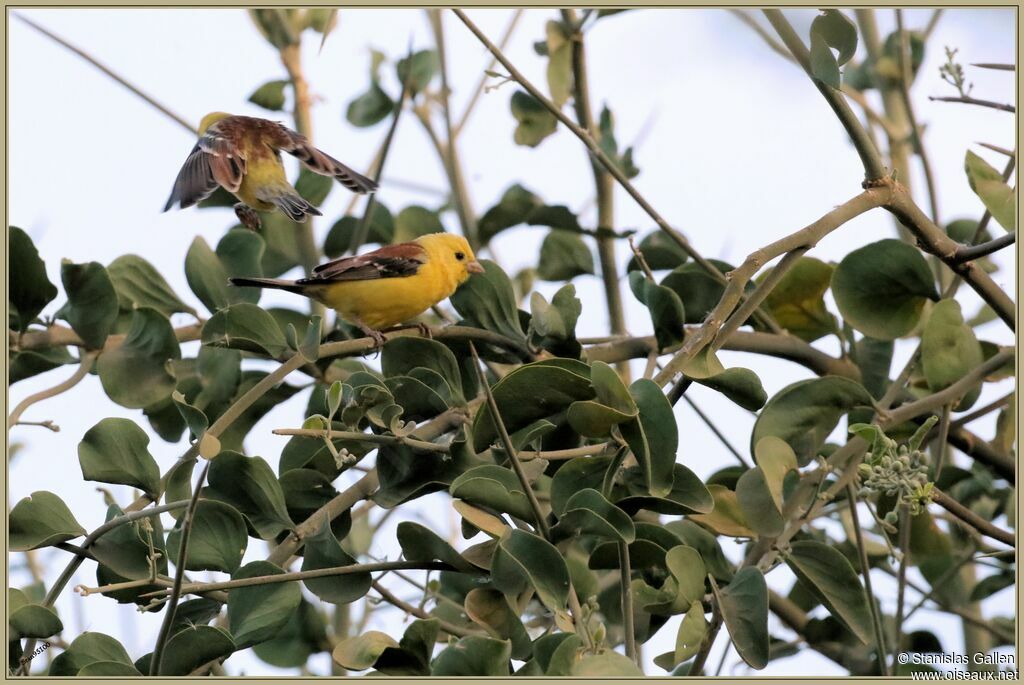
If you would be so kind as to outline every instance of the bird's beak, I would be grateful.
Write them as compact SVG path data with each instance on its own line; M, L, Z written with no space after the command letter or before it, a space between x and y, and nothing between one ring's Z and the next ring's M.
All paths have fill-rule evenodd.
M466 270L471 273L481 274L485 272L484 267L476 260L472 260L466 264Z

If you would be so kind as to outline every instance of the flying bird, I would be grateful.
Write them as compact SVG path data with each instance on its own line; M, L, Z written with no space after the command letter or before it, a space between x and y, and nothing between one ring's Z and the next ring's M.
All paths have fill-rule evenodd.
M369 193L377 190L377 184L312 145L306 137L275 121L214 111L203 118L199 127L199 139L180 170L163 211L167 211L177 203L182 209L191 206L208 197L220 186L240 200L233 208L242 224L256 231L261 226L258 211L270 211L277 208L295 222L304 222L309 215L318 216L321 212L301 196L287 180L280 152L286 152L298 158L310 171L334 178L354 193Z
M484 271L464 237L447 233L435 233L422 236L414 241L386 246L361 255L339 258L316 267L310 277L297 280L258 278L230 278L232 285L286 290L315 300L337 311L342 318L358 327L379 346L384 342L380 330L408 321L454 293L472 274Z

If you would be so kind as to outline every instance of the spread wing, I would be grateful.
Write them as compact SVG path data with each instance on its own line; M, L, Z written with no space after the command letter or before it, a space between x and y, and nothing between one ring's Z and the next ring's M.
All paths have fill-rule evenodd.
M426 252L418 243L403 243L383 247L377 250L361 255L340 258L315 267L311 276L297 281L298 284L309 285L324 284L345 281L370 280L411 276L415 274L426 261Z
M369 193L377 190L377 184L372 180L360 174L312 145L306 137L278 123L278 134L275 142L280 149L298 158L307 168L316 173L334 178L351 191L358 193Z
M236 131L230 118L217 123L210 127L193 148L178 174L164 210L168 211L177 201L182 209L195 204L211 195L219 185L231 192L237 192L246 171L246 160L237 143Z

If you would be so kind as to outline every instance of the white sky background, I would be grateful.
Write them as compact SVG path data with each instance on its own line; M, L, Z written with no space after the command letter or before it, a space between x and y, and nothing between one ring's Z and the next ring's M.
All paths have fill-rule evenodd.
M606 101L615 113L617 139L625 147L652 121L636 153L639 191L705 255L737 263L752 250L800 228L858 193L863 170L840 125L810 81L727 12L718 10L642 10L602 19L586 34L588 67L594 113ZM197 234L213 245L235 220L230 209L159 212L193 140L181 127L66 50L14 19L9 24L9 221L30 233L59 288L59 259L108 263L121 254L136 253L153 263L182 298L202 309L184 281L184 253ZM36 10L23 12L90 53L192 122L213 109L282 119L246 101L259 84L286 76L277 56L241 10L132 10ZM938 77L943 45L958 47L962 63L1015 61L1013 10L947 10L938 25L913 93L937 177L942 221L980 217L983 207L966 182L962 161L969 146L1001 170L1006 159L974 145L977 140L1014 148L1015 117L992 110L928 101L927 96L954 94ZM366 169L388 124L356 130L343 119L347 104L367 88L370 46L398 59L412 37L416 48L433 47L428 23L421 10L344 10L319 56L319 34L305 33L304 62L314 95L314 138L318 146L358 169ZM552 204L587 207L594 187L584 148L564 127L535 149L513 145L512 83L484 96L458 142L471 199L478 215L495 203L509 185L517 181ZM22 446L9 471L9 504L39 489L58 493L88 530L103 522L101 495L81 480L76 448L85 431L105 416L127 416L149 431L141 411L125 410L106 399L94 375L67 393L31 408L24 420L54 419L63 429L56 434L35 427L17 427L10 440ZM99 597L81 598L70 592L75 583L95 584L95 563L86 562L57 604L69 639L83 630L100 630L121 639L134 659L151 650L162 615L143 615ZM388 177L442 189L447 183L434 151L413 116L402 118L378 198L394 212L411 203L438 206L442 197L388 187ZM445 17L453 108L460 114L489 60L482 47L453 15ZM704 478L735 460L683 402L679 404L680 460ZM895 234L889 214L875 209L833 233L810 253L823 260L837 260L853 249ZM527 10L506 53L543 90L546 61L531 48L556 10ZM271 428L298 426L308 392L271 411L250 433L246 452L266 458L274 469L286 439L270 435ZM696 385L687 393L726 430L733 444L746 453L753 417L710 390ZM395 559L394 524L423 516L445 532L453 519L445 495L437 493L393 515L374 546L373 553ZM492 244L507 272L535 264L544 228L517 228L499 236ZM754 368L770 395L810 372L786 362L725 351L724 364ZM574 281L585 310L577 333L582 336L608 332L600 278L586 276ZM760 675L839 675L841 668L807 649L798 656L773 662ZM977 97L1014 102L1014 74L967 68ZM906 626L936 630L948 652L963 648L959 622L923 609ZM616 187L616 225L648 232L654 225L630 197ZM333 189L315 229L319 243L351 199L341 186ZM10 392L10 405L69 376L68 366L17 384ZM650 659L674 646L677 617L643 647L649 675L662 674ZM512 10L474 10L468 13L494 42L501 36ZM286 674L246 653L225 662L229 674ZM624 287L629 330L638 335L652 331L648 315ZM166 444L154 435L149 448L165 473L186 446ZM49 584L67 563L67 553L47 549L39 553ZM402 614L382 609L369 626L400 637ZM1013 289L1015 270L1012 249L997 254L999 285ZM1013 335L996 321L978 329L981 338L1012 345ZM288 294L267 292L260 305L306 306ZM793 577L783 568L769 575L770 586L787 593ZM978 310L981 301L965 286L958 295L968 317ZM805 41L813 10L788 12ZM732 651L723 673L753 674ZM13 556L12 587L28 582L19 555ZM931 12L907 10L908 27L923 28ZM978 405L1012 389L1009 381L987 388ZM266 544L251 539L246 562L265 557ZM895 28L892 12L877 13L883 37ZM985 605L986 614L1005 613L1006 593ZM399 92L392 65L383 67L385 90ZM876 590L885 598L895 596L886 578L876 575ZM109 486L123 507L133 498L127 487ZM327 655L313 660L314 672L328 673ZM725 640L721 637L708 663L716 668ZM900 344L894 366L900 369L910 349ZM537 288L549 297L560 284L539 283ZM992 422L977 422L974 430L989 436ZM618 243L620 266L628 260L628 246ZM459 228L454 214L443 217L449 231ZM416 595L411 586L394 586L404 598ZM771 618L772 634L790 635ZM64 299L63 293L43 314L52 314ZM592 208L581 223L593 225ZM195 342L182 351L194 356Z

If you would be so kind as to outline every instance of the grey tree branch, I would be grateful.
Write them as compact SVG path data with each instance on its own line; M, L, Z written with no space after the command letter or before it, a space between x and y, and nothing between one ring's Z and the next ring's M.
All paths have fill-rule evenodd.
M1016 110L1014 105L979 99L968 96L929 96L929 100L933 101L959 103L968 104L997 110L1011 113L1015 113Z

